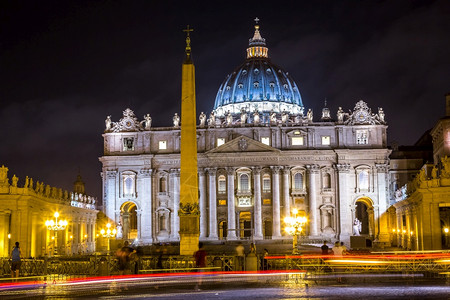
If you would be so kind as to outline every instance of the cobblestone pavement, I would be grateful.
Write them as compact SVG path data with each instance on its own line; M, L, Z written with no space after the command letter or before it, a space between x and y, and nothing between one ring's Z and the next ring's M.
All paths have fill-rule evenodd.
M84 280L68 282L30 282L25 285L5 285L0 287L0 298L7 299L163 299L309 299L450 299L450 280L442 277L436 278L427 278L420 275L409 275L395 274L385 275L351 274L340 277L333 275L304 276L304 274L224 274L216 275L212 274L201 276L194 274L179 275L144 277L95 278L91 280Z

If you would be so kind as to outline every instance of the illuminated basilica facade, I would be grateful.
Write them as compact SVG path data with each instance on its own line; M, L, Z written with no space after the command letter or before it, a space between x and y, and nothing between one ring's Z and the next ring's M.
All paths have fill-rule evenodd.
M380 107L375 113L363 100L355 101L355 106L332 112L325 106L317 116L304 106L298 86L288 73L270 61L265 41L256 24L254 36L250 39L245 62L228 75L218 90L213 109L208 115L200 112L197 129L200 230L200 240L211 241L248 239L254 240L291 238L284 231L284 219L295 208L309 220L303 231L306 240L338 239L347 243L352 235L352 225L356 218L362 222L360 233L383 245L391 243L388 230L389 184L388 168L390 151L387 147L387 128L384 112ZM132 110L126 108L121 119L115 122L108 116L104 135L104 154L101 158L103 189L103 211L120 229L124 239L137 239L142 244L179 241L180 125L183 120L175 113L171 127L152 127L150 114L139 120Z

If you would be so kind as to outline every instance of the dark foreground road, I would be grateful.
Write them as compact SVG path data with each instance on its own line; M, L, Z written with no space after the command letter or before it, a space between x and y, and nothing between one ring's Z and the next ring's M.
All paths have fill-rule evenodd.
M196 300L201 299L362 299L450 299L450 279L441 278L427 278L421 275L412 275L392 274L388 275L364 274L354 274L342 275L341 280L335 275L321 275L307 276L303 273L293 273L289 274L271 273L266 274L258 273L243 274L239 273L205 274L189 273L191 274L168 274L164 275L94 278L70 281L63 280L50 282L38 281L31 281L15 284L0 284L0 299L192 299Z

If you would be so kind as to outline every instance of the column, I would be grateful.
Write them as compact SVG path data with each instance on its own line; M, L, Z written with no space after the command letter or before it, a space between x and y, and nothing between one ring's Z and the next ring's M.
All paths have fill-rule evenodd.
M113 170L107 170L106 173L106 183L105 188L106 190L103 201L104 208L104 212L109 219L114 219L114 215L115 207L117 199L116 190L116 183L117 171Z
M146 244L152 243L153 239L153 227L152 229L153 221L153 202L152 195L153 191L152 186L152 178L153 170L145 168L140 170L140 176L138 190L139 191L138 195L141 201L141 209L140 222L138 219L138 236L141 241Z
M338 182L337 186L339 190L338 197L337 201L338 205L339 214L338 223L335 227L339 228L337 233L340 235L340 240L345 241L349 240L349 236L351 236L352 232L352 223L353 219L350 213L349 214L350 206L347 184L347 177L350 169L350 165L346 163L342 164L336 164L335 167L338 173Z
M284 213L284 217L290 216L290 206L289 187L289 182L290 168L287 166L286 165L283 169L283 195Z
M180 173L179 169L171 169L172 181L172 192L173 202L172 223L171 233L170 235L172 239L178 240L179 238L179 218L178 213L179 209L180 197L179 190L180 192Z
M255 167L251 169L253 169L254 185L254 239L256 240L263 239L262 222L262 214L261 191L261 167Z
M319 172L319 165L306 165L309 175L309 185L308 189L309 207L309 230L310 228L309 236L318 236L318 228L317 230L318 221L317 214L318 216L317 204L317 200L316 196L317 194L316 181L316 177Z
M235 169L231 167L227 168L226 167L227 173L227 200L228 216L227 225L228 229L227 236L227 240L234 240L236 239L236 235L235 204L234 183L235 173Z
M218 238L217 229L217 215L216 184L216 175L217 169L215 168L209 168L208 170L209 182L209 239L213 239L214 240Z
M206 183L205 172L202 168L198 170L199 178L199 194L200 192L199 199L200 221L200 239L205 239L207 235L207 219L206 190Z
M378 209L375 213L376 217L375 220L377 233L375 238L380 242L388 244L390 240L390 233L388 229L388 214L384 212L386 212L389 206L388 202L386 185L387 187L387 179L388 165L384 164L376 164L377 174L377 183L378 205Z
M272 172L272 186L273 204L272 202L273 210L273 230L272 237L275 238L280 238L281 236L280 225L280 193L279 172L281 168L280 166L271 166Z

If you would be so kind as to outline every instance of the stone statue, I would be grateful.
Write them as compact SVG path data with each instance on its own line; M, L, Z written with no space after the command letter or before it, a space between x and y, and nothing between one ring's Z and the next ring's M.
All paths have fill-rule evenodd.
M228 113L226 117L226 122L227 126L231 126L233 121L233 118L229 110Z
M200 117L199 115L200 127L204 127L206 123L206 116L203 111L202 113L201 111Z
M68 192L67 190L64 190L64 195L63 196L65 200L68 200L69 197Z
M344 119L344 110L343 112L342 107L339 107L337 113L337 117L338 123L343 123Z
M30 178L29 183L29 188L32 189L33 189L33 180L34 179Z
M271 124L275 124L277 123L276 114L273 110L272 110L270 114L270 122Z
M359 218L355 218L354 222L353 223L353 235L356 236L360 236L361 228L361 222L357 219Z
M309 109L307 113L307 118L308 122L313 122L313 113L312 109Z
M435 166L434 165L431 172L432 178L433 179L437 179L437 167Z
M216 122L215 120L215 116L214 111L212 111L209 116L208 122L208 126L213 127L214 127Z
M384 114L383 108L378 108L378 117L380 122L383 123L385 122L385 112Z
M107 116L106 121L105 119L105 124L106 130L104 131L107 131L111 130L111 125L112 121L111 120L111 116Z
M28 188L29 182L29 178L30 177L26 176L24 187L24 188Z
M449 158L446 156L445 156L441 158L441 162L443 167L441 171L441 178L450 178L450 158Z
M13 187L17 187L17 185L19 178L14 174L12 178L12 185Z
M123 232L121 223L119 222L117 225L116 231L117 229L116 238L118 239L122 239L123 237Z
M51 189L49 185L47 184L45 187L45 195L46 197L50 197L50 195Z
M241 117L240 115L241 122L241 126L244 126L247 120L247 114L244 108L242 108L241 111Z
M300 124L302 116L299 114L297 114L294 119L295 124Z
M144 117L144 129L146 130L150 130L152 121L152 119L149 114L146 114Z
M419 179L419 185L422 181L423 182L427 180L426 176L425 171L426 170L422 169L419 172L418 181Z
M0 183L6 183L7 185L8 181L7 175L8 171L8 168L3 165L2 166L0 169Z
M253 121L254 125L258 125L260 122L260 116L258 111L256 109L253 114Z
M173 118L173 126L177 128L178 126L179 128L180 122L180 118L176 112Z
M282 123L288 125L289 118L289 114L284 110L283 109L282 116Z

